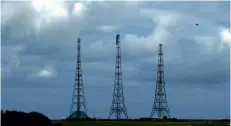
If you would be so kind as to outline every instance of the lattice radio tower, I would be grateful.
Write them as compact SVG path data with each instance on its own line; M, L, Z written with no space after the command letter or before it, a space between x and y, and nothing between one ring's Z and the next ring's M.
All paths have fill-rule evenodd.
M166 117L171 118L167 102L165 87L164 73L164 69L163 54L163 45L161 44L159 44L158 57L158 61L157 78L156 85L155 96L154 105L153 103L152 111L150 117L151 119L156 112L158 117L158 118L162 118L164 116L168 116Z
M114 90L112 103L108 118L110 118L111 117L113 113L115 113L116 119L121 119L122 114L124 114L125 118L128 118L127 112L124 99L123 91L122 78L121 61L121 57L120 40L120 36L118 33L116 36L116 49L117 47L116 54L116 60L115 73Z
M87 110L85 101L84 90L82 77L81 62L80 46L80 42L81 40L82 39L78 38L77 49L77 62L76 67L75 80L73 93L72 98L72 102L71 106L69 119L79 119L90 118L87 115Z

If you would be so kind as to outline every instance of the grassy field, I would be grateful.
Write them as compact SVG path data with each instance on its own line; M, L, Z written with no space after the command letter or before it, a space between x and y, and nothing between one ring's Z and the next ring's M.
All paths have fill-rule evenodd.
M63 122L58 122L63 124L63 126L229 126L229 123L227 122L194 122L160 122L142 121L61 121Z

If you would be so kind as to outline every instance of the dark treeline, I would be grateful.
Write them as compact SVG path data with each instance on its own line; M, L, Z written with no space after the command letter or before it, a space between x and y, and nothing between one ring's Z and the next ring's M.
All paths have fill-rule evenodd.
M183 119L171 118L167 118L165 117L161 119L155 118L146 118L130 119L118 119L120 120L112 119L108 119L94 118L82 119L83 122L83 120L86 121L146 121L161 122L196 122L200 121L211 122L227 122L231 121L228 119L212 120L195 119ZM77 121L79 120L71 119L64 119L67 121Z
M106 119L96 118L98 119L94 118L89 118L87 119L83 119L79 120L79 121L83 120L81 121L85 120L83 121L147 121L162 122L169 122L167 121L172 122L182 122L185 120L180 120L175 118L167 119L162 119L150 118L146 118L132 119L117 119L119 120L115 119ZM64 119L67 121L78 121L78 120L72 119Z
M27 113L19 111L10 111L6 110L5 113L2 109L1 112L1 126L55 126L51 123L53 122L46 116L42 114L37 112L33 112ZM57 125L56 123L55 125Z
M60 122L67 120L65 121L73 121L73 119L68 119L53 121L58 123L52 124L52 120L51 120L46 116L38 112L33 112L27 113L19 111L10 111L6 110L5 112L1 110L1 126L62 126L62 124ZM152 118L148 118L130 119L123 119L119 120L111 119L106 119L94 118L82 119L85 121L146 121L163 122L185 122L202 121L211 122L218 121L227 122L231 121L229 119L215 120L201 120L185 119L169 118L165 117L161 119ZM76 119L75 121L77 121Z

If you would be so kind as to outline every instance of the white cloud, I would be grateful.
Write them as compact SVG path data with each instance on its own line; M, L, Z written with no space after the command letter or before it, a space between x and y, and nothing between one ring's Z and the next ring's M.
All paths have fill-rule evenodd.
M194 39L197 44L202 45L206 48L203 48L202 50L202 52L206 52L204 51L203 50L206 49L209 51L221 51L225 46L229 46L230 44L231 36L229 30L230 29L220 28L217 33L216 31L214 32L218 35L208 35L194 36Z
M149 35L145 36L140 36L140 37L134 34L126 34L123 41L125 41L124 44L126 51L132 55L136 55L138 53L151 53L155 52L159 44L161 43L167 45L171 45L171 44L174 40L174 31L171 29L177 25L177 20L178 22L181 18L180 14L171 12L169 11L164 11L153 9L141 9L140 12L141 16L152 20L153 21L153 25L155 26L153 30ZM171 40L171 43L168 41Z
M46 26L51 24L55 22L65 20L63 19L68 19L69 13L68 15L68 10L64 2L65 1L57 0L33 0L32 3L32 7L34 10L36 12L32 21L34 22L34 26L38 33L42 28L48 27Z
M86 10L86 5L82 2L76 2L74 5L72 13L76 16L80 17L83 16L83 15ZM88 4L87 2L86 4Z
M100 25L102 26L98 27L99 30L103 32L112 32L118 29L116 28L118 27L111 25Z
M50 78L56 76L56 72L53 67L52 67L48 65L47 65L37 73L37 76L43 78Z
M222 29L221 30L219 34L221 39L224 43L226 43L230 45L231 37L230 30L228 28L224 28Z
M140 13L141 17L152 20L153 22L153 26L155 26L153 30L149 35L145 36L140 36L133 34L126 34L124 38L124 43L126 50L129 54L134 55L148 53L152 53L156 52L156 48L161 42L165 47L175 44L180 42L178 41L187 40L184 42L195 42L199 45L204 46L201 49L202 52L213 51L221 51L225 45L222 43L226 43L230 44L230 39L231 39L229 30L224 28L220 30L219 34L220 38L218 36L217 30L217 26L213 24L212 23L213 27L209 27L215 31L199 33L198 30L205 27L209 26L211 25L205 25L198 28L193 29L189 30L188 27L192 27L192 23L194 27L195 25L195 21L199 21L200 23L201 19L188 15L182 15L184 14L178 12L165 10L155 9L149 9L143 8L145 9L140 9ZM193 40L191 41L186 41L188 40ZM207 49L206 51L203 49ZM205 22L203 19L202 21Z
M65 9L64 3L63 1L57 0L33 0L32 3L33 8L39 13L46 14L44 13L49 14L46 16L53 17L57 17L61 18L66 17L68 16L68 12L66 7Z
M24 20L23 23L19 22L15 22L19 28L20 27L27 30L21 30L20 32L21 36L25 36L21 32L28 32L29 29L30 34L40 33L41 31L54 26L54 24L61 23L59 22L67 21L67 19L69 19L68 5L65 1L59 0L31 0L33 1L17 2L11 2L9 1L2 3L2 13L1 11L2 17L2 21L1 23L3 26L9 24L13 21L20 19L20 20Z
M41 69L34 70L34 72L33 72L26 77L25 79L28 81L28 80L32 80L37 79L44 78L48 79L56 76L57 74L55 69L50 65L46 65Z
M184 17L183 15L177 12L173 11L169 11L157 9L149 9L144 8L140 9L140 15L144 17L144 18L148 18L153 20L153 22L159 24L157 25L166 26L173 26L178 24Z
M126 1L123 1L127 3L125 4L136 6L134 5L139 5L143 3L145 1L139 0L130 0Z

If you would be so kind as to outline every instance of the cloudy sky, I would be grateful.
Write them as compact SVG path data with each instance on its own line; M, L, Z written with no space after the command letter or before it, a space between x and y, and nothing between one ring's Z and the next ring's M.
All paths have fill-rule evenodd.
M119 33L121 37L123 81L125 100L129 118L147 117L150 115L154 99L155 83L156 77L158 44L162 43L164 46L164 55L166 87L168 103L172 117L183 118L228 118L230 109L229 94L230 73L229 61L230 53L229 9L230 11L229 2L113 2L90 2L74 1L68 2L40 0L30 2L1 2L1 44L2 60L1 69L2 89L1 91L2 109L29 111L39 111L54 119L63 118L68 117L71 104L71 97L73 88L76 62L76 46L77 38L81 36L82 42L82 58L83 80L87 107L89 116L93 116L94 111L96 116L104 118L108 117L112 99L112 94L114 81L115 59L115 36Z

